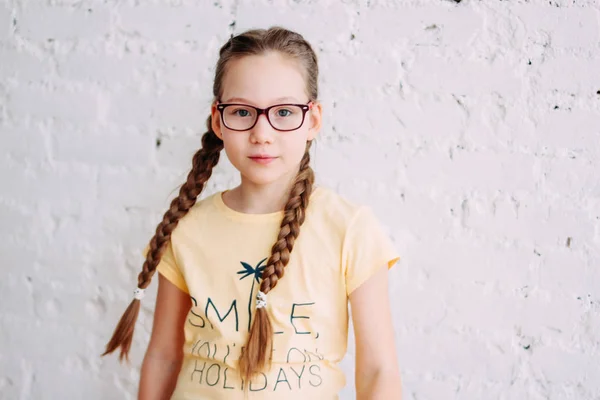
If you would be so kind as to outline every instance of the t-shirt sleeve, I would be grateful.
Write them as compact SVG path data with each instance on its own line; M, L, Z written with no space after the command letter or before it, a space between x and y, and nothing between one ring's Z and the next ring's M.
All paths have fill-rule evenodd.
M185 281L185 279L175 259L173 248L171 240L169 240L167 247L157 267L157 271L181 290L189 294L189 290ZM143 251L143 255L145 258L150 247L148 244Z
M363 206L356 213L349 225L346 232L343 248L343 259L347 292L348 296L382 267L386 264L390 269L400 258L390 238L385 232L380 222L369 207Z

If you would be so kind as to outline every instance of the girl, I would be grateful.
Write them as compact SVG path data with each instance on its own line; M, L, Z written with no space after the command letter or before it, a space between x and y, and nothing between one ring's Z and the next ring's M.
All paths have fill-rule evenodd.
M146 258L133 299L108 343L105 355L120 348L120 359L128 356L141 299L156 270L160 273L152 335L141 369L139 399L333 399L346 382L338 363L346 353L348 326L348 299L351 305L356 341L356 390L359 399L400 399L400 384L387 291L387 270L400 258L369 208L352 204L329 189L315 186L309 150L321 126L322 110L317 91L318 70L316 53L301 35L275 26L268 30L251 30L232 38L221 48L213 88L214 100L200 150L194 155L192 168L177 197L173 201L145 251ZM196 202L220 157L222 148L241 175L241 185Z

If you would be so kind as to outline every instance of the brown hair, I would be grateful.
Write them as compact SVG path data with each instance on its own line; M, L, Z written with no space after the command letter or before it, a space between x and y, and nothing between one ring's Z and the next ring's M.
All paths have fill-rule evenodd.
M222 96L224 78L230 61L251 55L260 55L273 51L278 52L300 63L306 82L306 91L310 101L316 101L318 97L318 71L317 56L308 42L299 34L280 27L273 27L267 30L261 29L250 30L231 38L220 50L213 87L213 95L216 101ZM192 168L178 195L171 203L149 244L149 250L138 278L138 287L144 289L149 285L178 221L184 217L197 200L219 159L223 144L212 129L212 121L210 115L206 124L208 131L202 136L202 147L193 157ZM304 220L314 182L314 173L309 165L311 141L307 141L305 153L299 165L299 170L289 194L277 239L271 250L271 254L262 275L260 290L267 295L284 275L284 267L289 263L290 255ZM256 308L247 343L239 359L240 376L247 381L262 370L270 359L272 347L273 331L269 316L265 308ZM120 347L120 360L127 359L140 306L140 301L134 299L121 318L103 355L111 353Z

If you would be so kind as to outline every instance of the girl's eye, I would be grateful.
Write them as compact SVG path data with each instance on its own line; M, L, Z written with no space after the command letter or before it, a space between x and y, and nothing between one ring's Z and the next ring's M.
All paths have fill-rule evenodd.
M291 115L292 113L292 111L287 109L280 109L276 111L278 117L287 117Z
M250 112L246 109L237 109L232 111L233 114L242 117L246 117L250 115Z

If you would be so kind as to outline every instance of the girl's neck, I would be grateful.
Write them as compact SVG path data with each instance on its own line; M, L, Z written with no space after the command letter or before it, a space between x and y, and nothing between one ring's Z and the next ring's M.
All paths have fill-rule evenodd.
M242 184L233 189L226 191L223 195L223 202L230 208L238 212L249 214L268 214L278 212L284 210L289 197L289 193L292 187L293 182L282 184L278 183L274 183L267 185L258 185L242 182Z

